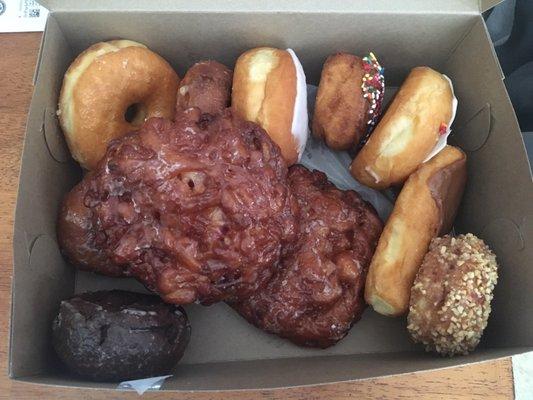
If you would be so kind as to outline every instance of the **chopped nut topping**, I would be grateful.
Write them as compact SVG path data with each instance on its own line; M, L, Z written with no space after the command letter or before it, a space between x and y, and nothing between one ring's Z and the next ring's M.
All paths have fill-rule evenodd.
M433 239L416 278L412 291L408 319L408 330L414 341L422 343L428 351L435 351L443 355L467 354L477 346L487 322L491 310L490 303L492 299L494 286L497 282L497 265L495 255L482 240L471 234L455 237L447 236Z

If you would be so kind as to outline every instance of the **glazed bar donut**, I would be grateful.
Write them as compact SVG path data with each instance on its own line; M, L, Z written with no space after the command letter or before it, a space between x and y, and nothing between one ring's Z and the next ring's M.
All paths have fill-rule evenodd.
M281 149L283 157L289 165L298 162L305 147L308 134L307 92L305 75L302 67L294 52L290 49L284 50L265 47L248 50L238 58L235 66L232 91L232 108L245 119L256 123L266 130L270 137Z
M381 236L370 266L365 289L365 300L378 312L385 315L395 316L405 314L408 308L410 293L414 278L431 241L434 237L447 233L451 229L466 182L466 156L460 149L447 145L439 154L423 165L409 177L399 195Z
M317 94L312 125L313 134L317 137L323 138L328 147L337 150L347 150L355 148L367 134L377 121L380 115L385 86L384 81L383 69L372 52L362 59L356 56L346 53L337 53L328 57L323 67Z
M178 83L179 77L164 59L141 44L127 40L115 40L95 44L88 48L75 59L66 72L60 94L58 112L59 120L72 156L84 169L92 170L105 153L109 141L139 128L146 119L154 117L174 118Z
M383 189L402 183L417 169L419 165L428 160L445 146L450 126L454 119L457 103L451 82L446 76L427 67L417 67L412 70L366 143L357 155L351 165L351 172L355 179L363 184L376 189Z

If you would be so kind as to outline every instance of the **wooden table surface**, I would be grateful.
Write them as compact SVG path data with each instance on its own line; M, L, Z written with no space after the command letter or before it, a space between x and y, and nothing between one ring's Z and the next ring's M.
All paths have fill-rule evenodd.
M0 208L0 369L0 398L21 399L82 399L137 398L135 393L104 390L82 390L21 383L10 380L7 375L10 299L12 268L12 232L18 180L19 166L27 114L32 94L32 78L41 36L40 32L39 33L0 34ZM337 399L345 398L410 399L513 399L513 385L511 360L507 358L468 366L348 383L332 384L301 388L238 392L204 392L179 394L158 392L147 393L144 397L152 399L273 399L316 399L320 398Z

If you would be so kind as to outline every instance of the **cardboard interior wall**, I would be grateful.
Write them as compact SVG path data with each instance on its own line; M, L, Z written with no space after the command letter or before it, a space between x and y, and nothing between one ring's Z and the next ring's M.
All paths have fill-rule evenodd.
M406 12L396 15L389 12L309 12L301 13L249 12L245 13L134 11L125 12L59 11L51 14L47 25L25 139L15 224L13 292L9 372L11 377L34 382L100 387L104 385L78 381L63 374L56 366L50 344L50 324L61 300L83 290L121 286L141 287L133 281L111 279L78 272L64 262L58 251L55 235L55 222L61 198L80 178L80 170L69 158L54 116L62 77L69 64L78 53L94 42L121 37L143 42L170 61L181 76L193 62L211 57L231 66L243 50L260 45L292 47L300 57L310 83L316 84L325 56L340 49L361 55L373 49L386 69L387 84L397 87L413 65L429 65L449 75L454 82L459 104L453 139L467 151L469 182L457 223L458 231L470 231L483 237L496 251L501 267L493 314L480 349L471 356L445 359L425 354L407 339L404 320L384 318L369 310L343 341L328 350L303 349L253 328L223 304L208 307L192 306L187 308L193 328L191 343L173 378L165 387L172 389L229 389L275 387L339 381L457 365L515 353L532 346L533 315L527 310L533 302L532 238L533 191L527 158L514 114L501 79L500 71L480 15L468 9L464 12Z

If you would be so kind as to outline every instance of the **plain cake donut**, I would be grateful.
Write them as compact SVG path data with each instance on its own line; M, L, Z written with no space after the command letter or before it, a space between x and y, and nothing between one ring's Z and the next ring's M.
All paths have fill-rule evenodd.
M324 64L317 93L312 125L313 134L317 137L322 138L329 147L335 150L345 150L356 149L371 131L381 114L381 108L385 87L383 69L372 52L362 58L346 53L337 53L329 56Z
M176 99L179 78L173 69L164 59L141 44L127 40L117 40L107 42L96 43L79 55L70 66L66 72L60 94L58 114L60 123L73 158L79 162L83 168L90 170L94 168L105 152L109 141L139 128L146 119L152 117L174 118Z

